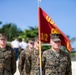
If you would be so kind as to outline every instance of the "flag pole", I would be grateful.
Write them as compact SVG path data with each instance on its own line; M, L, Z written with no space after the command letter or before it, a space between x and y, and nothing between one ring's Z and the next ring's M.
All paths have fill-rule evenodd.
M40 75L42 75L42 54L41 45L41 41L39 41L39 52L40 64Z
M40 64L40 75L42 75L42 53L41 46L40 33L40 27L39 28L38 31L39 29L39 52ZM38 26L41 26L40 25L39 16L39 8L38 10ZM38 0L38 7L40 7L40 4L41 0Z

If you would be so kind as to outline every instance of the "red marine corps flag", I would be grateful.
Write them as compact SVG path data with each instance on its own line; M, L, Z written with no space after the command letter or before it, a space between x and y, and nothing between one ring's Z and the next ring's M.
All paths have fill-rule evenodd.
M66 48L70 53L72 50L72 48L70 44L70 40L68 38L56 25L48 15L39 7L38 8L38 12L39 16L38 14L39 24L39 40L42 42L49 43L50 41L50 34L54 33L58 33L62 35L61 38L62 42L61 40L61 45L66 47Z

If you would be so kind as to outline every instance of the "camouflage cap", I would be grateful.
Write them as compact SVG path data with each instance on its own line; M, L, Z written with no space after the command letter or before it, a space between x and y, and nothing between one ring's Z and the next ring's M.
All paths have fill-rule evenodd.
M51 37L52 41L61 41L61 34L51 34Z
M31 38L27 41L30 43L34 43L35 39L34 41L34 38Z
M0 33L0 39L6 39L6 35L4 33Z

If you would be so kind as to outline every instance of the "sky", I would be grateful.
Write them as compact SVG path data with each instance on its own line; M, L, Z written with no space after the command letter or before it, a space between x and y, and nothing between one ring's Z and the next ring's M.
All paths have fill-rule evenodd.
M19 29L20 28L21 30L28 29L29 29L29 26L34 27L38 27L38 0L0 0L0 20L2 23L2 25L0 25L0 28L3 24L10 23L15 23ZM76 0L41 0L41 3L40 1L39 5L48 15L49 16L50 16L57 26L59 28L61 28L59 29L65 33L65 34L70 36L70 38L76 37L76 33L75 35L76 29Z

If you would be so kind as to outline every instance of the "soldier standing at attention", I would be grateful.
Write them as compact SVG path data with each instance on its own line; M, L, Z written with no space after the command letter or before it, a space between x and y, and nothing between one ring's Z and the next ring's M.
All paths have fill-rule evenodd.
M40 64L39 60L40 62L39 57L39 41L37 36L35 39L35 47L33 52L31 56L31 74L29 75L40 75L39 68L40 70L40 65L38 64Z
M60 49L61 45L61 40L62 42L61 38L61 34L51 34L50 45L51 43L51 49L44 51L43 54L42 59L43 57L43 69L44 75L72 75L71 64L70 56L66 53L64 52Z
M14 75L14 74L16 71L16 58L14 50L10 47L6 45L7 39L4 33L0 33L0 75Z
M28 40L28 46L25 50L21 51L19 60L18 67L20 74L21 75L32 75L30 74L31 70L31 54L33 53L34 47L34 38L33 40L32 38Z

